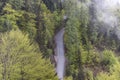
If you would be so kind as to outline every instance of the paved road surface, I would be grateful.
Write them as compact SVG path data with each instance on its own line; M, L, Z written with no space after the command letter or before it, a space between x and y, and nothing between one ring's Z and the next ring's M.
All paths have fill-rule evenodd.
M55 38L56 49L55 47L56 60L57 66L56 67L56 71L58 76L60 80L63 80L65 67L65 62L64 49L64 45L63 38L64 32L64 28L63 28L56 34L54 40Z

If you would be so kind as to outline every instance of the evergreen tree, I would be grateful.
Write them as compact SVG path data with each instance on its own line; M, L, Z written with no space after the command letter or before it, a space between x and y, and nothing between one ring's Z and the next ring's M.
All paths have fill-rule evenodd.
M35 19L36 15L33 13L28 12L24 11L21 11L21 17L19 17L19 19L17 21L18 28L22 31L29 34L29 37L32 39L34 39L36 35L36 23Z
M78 8L77 4L77 0L75 1L69 0L71 1L66 1L67 7L66 5L66 9L67 13L66 11L69 20L68 21L66 25L66 46L68 50L67 53L69 53L68 57L71 63L70 66L72 71L73 79L78 80L84 80L84 74L83 72L82 74L83 70L81 63L81 54L82 54L79 47L80 45L80 40L81 36L80 36L81 34L79 32L80 25L81 23L79 21L79 16L78 14L80 13L77 13ZM71 7L69 6L72 5ZM75 71L78 70L77 72Z
M89 21L88 9L85 3L86 3L86 1L82 1L74 0L76 1L69 0L71 1L66 1L66 5L65 10L66 10L66 14L68 17L68 19L66 27L66 38L65 36L66 43L65 41L67 49L68 57L71 63L71 68L74 68L70 70L74 70L72 72L72 74L74 74L75 79L80 80L85 80L83 68L82 61L82 57L84 56L82 56L84 52L82 52L82 49L84 45L85 47L84 46L85 50L87 50L88 55L85 56L89 56L87 58L89 59L90 48L89 44L90 45L87 33L88 27L88 21L89 23L88 19ZM78 70L78 72L75 71Z
M36 21L37 30L37 34L36 39L40 47L40 49L43 53L44 56L49 56L47 55L52 54L52 47L51 47L53 44L53 38L55 30L56 29L59 27L60 22L62 18L63 17L61 17L63 13L61 13L63 12L59 13L56 11L52 13L51 11L47 9L46 5L41 1L38 1L36 4L35 15L36 13L36 19L37 23Z
M14 9L19 10L23 8L24 6L25 8L24 4L24 0L8 0L8 3L11 4Z
M4 15L0 16L0 31L4 32L5 31L13 29L17 29L18 28L17 23L18 18L22 15L21 14L15 10L11 8L13 7L9 4L5 4L7 5L3 8L3 10L2 14Z
M29 12L17 10L13 9L11 5L10 4L6 4L6 5L3 9L3 10L2 14L4 15L0 16L0 22L1 20L0 25L0 30L1 32L10 31L12 29L17 29L18 28L24 32L29 33L29 37L32 39L33 38L35 38L36 32L36 27L35 16L36 18L35 14Z

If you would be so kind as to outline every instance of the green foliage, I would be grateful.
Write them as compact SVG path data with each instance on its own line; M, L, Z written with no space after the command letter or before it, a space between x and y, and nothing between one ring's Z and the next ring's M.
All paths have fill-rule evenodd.
M39 7L41 11L38 11L37 13L37 17L36 15L37 19L37 42L39 43L40 49L44 54L44 56L51 54L50 51L49 53L47 47L49 43L50 41L51 43L53 35L54 31L53 33L54 28L54 24L52 15L50 11L49 11L45 5L46 4L41 3L37 5L39 6L41 7Z
M3 9L3 14L4 15L0 16L0 31L4 32L5 31L13 29L17 29L18 28L17 23L18 22L16 22L21 15L21 14L13 9L12 10L12 6L10 4L6 4L6 5Z
M89 51L89 53L84 46L80 46L80 49L82 53L81 56L82 59L82 63L88 65L88 66L95 65L100 63L100 59L99 55L99 54L101 54L96 51L94 50L96 49L91 48Z
M61 25L61 21L63 21L63 17L65 13L65 11L64 10L58 11L60 10L57 10L52 13L53 14L52 17L53 15L53 20L55 29L57 29L59 27L64 27L62 26ZM63 22L63 24L64 24L64 23Z
M79 44L77 42L78 42L78 39L77 39L78 38L78 29L76 27L79 27L79 23L78 20L75 17L72 18L68 21L66 26L65 42L66 42L66 47L68 48L68 51L70 51L68 52L69 54L74 54L77 49L77 46L79 46ZM74 23L71 22L75 21ZM76 26L74 27L74 26ZM70 52L70 53L69 52Z
M111 51L105 50L102 55L101 65L103 65L108 66L106 65L111 66L115 64L116 64L116 59L113 52Z
M93 72L91 70L87 69L84 70L85 73L85 77L86 75L85 80L94 80Z
M9 0L8 2L14 7L12 8L19 10L23 7L24 7L24 0Z
M35 14L29 12L23 11L22 10L21 15L23 16L19 17L19 20L17 20L17 24L20 30L21 30L26 33L28 33L30 38L33 39L31 38L35 38L36 34L36 25L35 16L36 18Z
M73 0L68 1L66 0L65 3L66 1L65 6L66 4L65 8L66 12L65 10L67 17L68 15L68 20L66 24L65 40L65 44L67 49L67 56L70 62L70 68L72 75L73 75L77 76L74 78L77 80L79 80L80 77L80 80L84 80L84 76L83 67L82 68L83 64L83 63L90 62L91 62L89 58L89 61L87 58L91 56L91 55L87 53L91 52L89 50L89 46L87 36L87 31L88 17L88 13L87 15L88 9L87 10L83 2L80 3L81 6L75 5L78 4L76 0L73 1ZM83 48L85 44L86 48L85 49Z
M78 51L79 47L80 35L79 37L80 33L79 35L79 29L80 23L78 19L78 16L74 15L76 14L76 10L75 5L76 7L75 2L77 1L75 1L69 0L71 1L66 1L65 5L67 5L65 7L66 11L65 9L66 13L65 11L66 15L68 15L68 19L69 18L66 24L65 31L65 44L67 49L67 53L70 53L67 55L70 61L72 61L72 64L75 60L75 58L77 53L76 52ZM69 5L73 4L72 5L72 6Z
M103 53L104 54L103 59L102 59L103 61L102 62L105 62L103 63L105 66L109 66L109 69L108 72L101 72L97 75L96 80L119 80L120 79L120 76L119 75L120 75L120 71L119 68L120 68L120 63L117 57L114 56L114 53L112 51L106 50ZM107 62L107 63L106 62ZM107 65L106 65L107 64Z
M102 72L98 75L100 76L97 76L96 80L118 80L114 77L116 76L109 76L109 74Z
M67 77L65 77L64 80L73 80L71 76Z
M102 22L97 24L93 22L92 23L90 18L96 18L96 15L93 8L93 12L95 14L89 15L90 11L87 4L90 2L88 1L95 1L93 0L80 0L80 2L77 2L77 0L64 0L64 2L62 5L62 9L55 9L55 6L57 7L61 7L61 5L59 5L59 1L51 0L0 0L0 30L1 34L0 41L0 80L58 80L55 75L55 71L53 67L48 59L44 59L41 57L46 57L48 58L50 54L53 54L54 44L54 37L57 31L62 28L65 27L65 33L64 40L66 56L68 60L68 64L66 72L65 80L118 80L120 79L119 74L120 76L120 64L118 58L114 55L115 53L111 51L107 50L103 51L105 49L109 49L114 50L119 49L119 45L120 41L118 40L117 36L114 35L114 30L110 32L112 35L108 37L105 36L104 33L98 33L98 28L103 25ZM115 13L119 20L120 17L119 12L119 8ZM36 41L32 39L36 39L38 43L39 47L35 44L30 41ZM78 78L82 75L86 76L84 77L86 78ZM68 16L66 20L63 19L64 16ZM56 3L56 5L51 5L49 4L53 4ZM6 33L2 34L4 33L2 32L8 32ZM91 6L94 7L94 5ZM39 50L40 47L40 52Z
M59 13L56 11L52 13L51 11L47 9L46 5L44 3L40 3L36 5L41 6L38 8L42 11L39 11L35 12L38 14L36 14L37 20L37 26L36 24L37 28L37 38L36 36L37 40L38 44L39 42L40 49L43 53L44 56L48 56L49 54L53 54L50 52L52 52L51 48L53 47L47 47L50 46L54 46L52 45L53 43L53 38L55 34L54 34L56 27L57 29L59 25L62 18L62 13L63 12Z
M79 43L77 37L78 39L78 29L75 27L79 27L79 23L77 19L75 17L71 17L73 18L70 18L66 24L66 28L65 31L66 29L65 36L65 43L67 50L67 56L70 62L70 66L69 69L70 67L70 72L73 74L78 75L75 73L78 73L78 68L77 70L78 66L78 62L77 59L78 61L78 56L80 56L78 53L79 47Z
M29 36L31 39L35 37L36 33L36 29L35 26L36 28L35 16L36 18L35 14L26 12L24 11L18 11L11 8L13 7L9 4L5 4L7 5L3 8L3 14L4 15L0 16L0 30L1 32L10 31L11 29L15 29L14 30L19 28L21 30L26 33L29 33Z
M119 71L120 73L119 67L120 69L120 64L118 65L114 65L117 67L114 67L113 71L109 72L111 73L102 72L98 74L95 80L119 80L120 78L119 74L120 75Z
M39 51L38 46L33 43L29 40L28 35L22 34L22 32L18 30L12 30L12 31L2 34L1 33L0 43L1 47L0 45L0 66L1 64L0 69L0 79L2 80L6 79L4 80L22 80L20 79L25 80L48 80L46 79L53 80L57 80L57 77L55 75L55 71L49 60L43 59L41 53Z

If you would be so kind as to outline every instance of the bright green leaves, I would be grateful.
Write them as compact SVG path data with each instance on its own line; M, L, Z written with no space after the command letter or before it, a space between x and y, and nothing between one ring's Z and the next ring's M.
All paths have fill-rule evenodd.
M38 79L42 80L46 80L48 79L53 80L57 80L57 77L53 76L55 75L55 71L49 60L43 59L41 53L39 53L39 50L37 45L35 45L29 40L28 35L26 35L22 34L22 32L18 30L16 31L13 30L9 32L4 34L1 34L0 53L0 77L1 75L0 79L3 80L3 79L10 80L8 79L13 80L17 80L21 79L26 80L38 80Z
M119 80L120 78L119 74L120 76L120 69L119 71L120 66L120 62L119 62L117 57L115 57L114 53L111 51L105 50L103 53L103 57L101 63L102 61L103 67L109 67L109 69L105 69L104 71L99 73L96 78L95 80ZM108 70L106 73L105 70ZM104 61L103 62L103 60L104 60Z
M111 66L115 64L116 64L116 60L117 60L114 55L112 51L109 51L105 50L102 55L102 59L101 64L106 66L109 65L107 66Z

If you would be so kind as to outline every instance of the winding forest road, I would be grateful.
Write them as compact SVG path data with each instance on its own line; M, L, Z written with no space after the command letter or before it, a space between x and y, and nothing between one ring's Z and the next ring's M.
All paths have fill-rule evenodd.
M65 68L65 58L64 51L65 53L64 48L64 40L63 42L64 30L66 29L62 28L55 36L54 38L56 46L55 48L56 60L55 58L57 66L56 67L56 71L58 76L60 80L63 80L64 74L65 70L64 72Z

